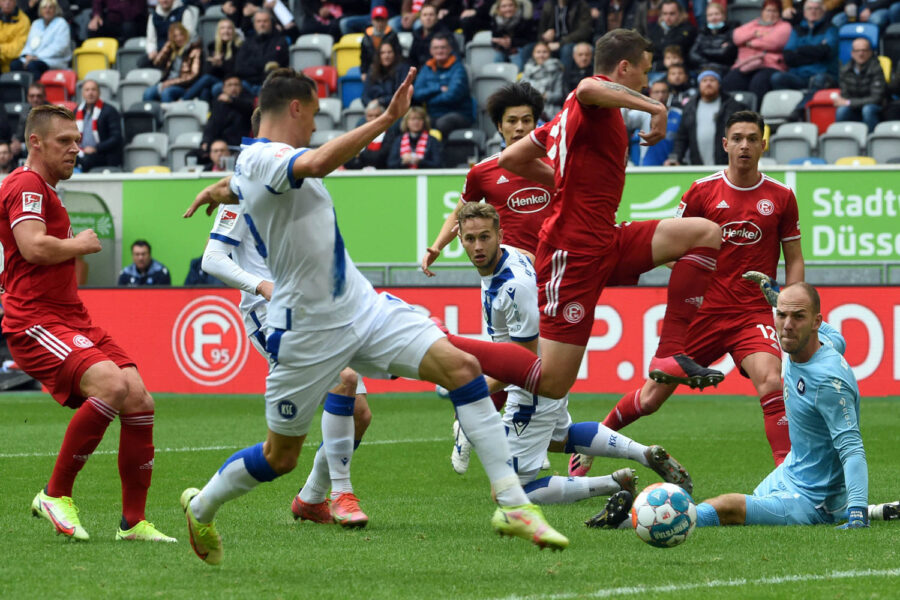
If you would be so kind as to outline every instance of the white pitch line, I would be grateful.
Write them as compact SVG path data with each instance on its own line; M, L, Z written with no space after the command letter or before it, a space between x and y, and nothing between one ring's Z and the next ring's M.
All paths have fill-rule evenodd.
M594 592L586 593L570 593L545 595L507 596L501 600L566 600L572 598L606 598L618 596L627 596L660 592L678 592L699 589L708 589L762 585L776 585L788 583L879 577L900 577L900 569L889 569L879 570L869 569L852 571L835 571L824 574L806 574L779 576L756 579L741 579L715 580L704 582L662 585L658 586L632 586L608 589L600 589Z
M239 445L223 445L221 446L185 447L167 448L156 448L156 454L165 453L218 451L227 450L238 450L247 446ZM434 443L451 441L451 437L445 438L419 439L379 440L364 440L361 445L366 446L422 443ZM57 457L58 451L54 452L16 453L0 453L0 459L19 458ZM92 455L118 455L118 450L95 451ZM303 445L317 448L321 441L308 441Z

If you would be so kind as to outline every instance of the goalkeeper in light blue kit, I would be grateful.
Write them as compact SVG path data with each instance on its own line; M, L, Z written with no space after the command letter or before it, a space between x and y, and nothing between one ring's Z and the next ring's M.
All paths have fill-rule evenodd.
M698 526L745 524L750 525L805 525L834 523L847 519L841 528L867 528L870 519L892 520L898 518L898 502L868 506L868 472L865 452L859 428L860 396L855 376L843 356L847 344L839 332L821 319L819 295L813 286L800 282L784 288L780 294L773 290L767 275L744 275L759 281L771 303L777 295L775 323L782 349L790 358L785 362L784 381L784 398L791 442L791 450L784 462L765 478L750 495L728 494L710 499L698 505Z

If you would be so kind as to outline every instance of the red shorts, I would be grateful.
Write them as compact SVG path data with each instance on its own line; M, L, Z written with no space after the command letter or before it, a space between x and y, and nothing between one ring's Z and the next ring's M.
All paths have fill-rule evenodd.
M538 245L536 260L540 315L540 337L555 341L582 346L586 346L591 334L594 317L594 309L604 288L608 286L636 285L640 275L654 267L652 256L652 239L659 221L644 221L619 224L614 230L612 243L604 250L602 255L588 255L557 249L542 241Z
M105 330L99 327L92 327L85 329L73 329L61 324L34 325L23 331L5 334L6 340L13 359L22 370L42 383L59 404L73 408L80 406L85 400L80 388L81 378L89 367L103 361L112 361L121 368L135 365L134 361L115 343Z
M743 376L748 377L741 367L742 362L748 355L759 352L769 353L781 359L782 353L774 326L772 310L763 310L732 314L712 313L704 313L701 309L691 324L687 333L686 351L699 365L708 366L728 352Z

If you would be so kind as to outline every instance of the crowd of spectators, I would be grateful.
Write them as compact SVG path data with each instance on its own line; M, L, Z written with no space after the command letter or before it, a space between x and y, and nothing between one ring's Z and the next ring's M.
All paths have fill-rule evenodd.
M725 0L334 0L91 0L0 0L0 70L28 72L33 83L18 123L0 114L0 171L8 150L15 165L25 154L23 126L28 108L47 99L38 81L47 70L72 68L73 49L88 37L146 38L146 52L138 65L160 70L161 80L147 88L142 99L165 104L200 99L210 103L196 162L217 169L222 161L209 155L216 142L236 151L249 126L255 98L268 71L289 65L291 44L302 34L329 34L336 42L347 33L360 33L360 98L368 117L386 104L412 66L418 69L414 98L415 112L348 164L348 168L441 166L441 148L456 129L485 127L471 84L481 64L468 63L464 54L478 31L496 61L508 63L545 98L544 121L551 118L580 80L593 73L593 43L610 28L635 28L654 42L649 91L664 97L674 114L665 152L637 149L638 164L720 164L723 159L717 139L723 122L732 111L746 107L733 97L748 92L758 103L770 90L793 89L804 92L789 120L804 120L806 104L821 89L831 89L837 121L861 121L871 132L880 121L900 118L898 78L890 78L867 36L854 39L850 59L840 63L838 28L849 23L867 23L883 35L891 24L900 22L900 2L855 0L764 0L756 16L733 20ZM122 166L123 135L120 110L102 101L98 81L82 81L76 116L84 137L80 169ZM213 39L200 39L202 15L218 3L222 8ZM636 131L641 118L628 116L630 134Z

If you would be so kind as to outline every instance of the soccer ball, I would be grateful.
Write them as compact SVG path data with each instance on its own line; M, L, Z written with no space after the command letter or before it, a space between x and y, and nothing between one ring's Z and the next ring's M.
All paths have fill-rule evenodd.
M696 525L697 519L696 507L690 495L679 486L669 483L655 483L645 488L636 498L631 509L632 524L638 537L643 541L653 546L662 548L673 547L684 542Z

